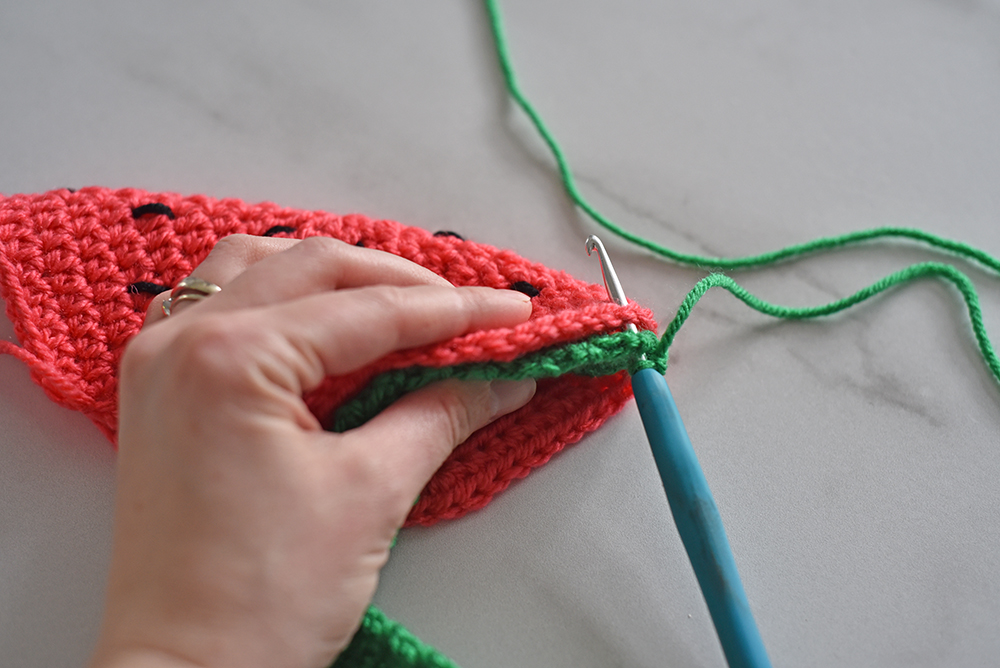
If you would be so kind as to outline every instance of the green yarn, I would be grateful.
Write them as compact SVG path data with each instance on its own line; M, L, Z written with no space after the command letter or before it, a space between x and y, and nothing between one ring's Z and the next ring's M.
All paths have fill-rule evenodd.
M823 238L762 254L738 258L711 257L679 252L625 230L606 217L584 198L577 185L564 152L538 112L522 91L513 68L497 0L485 0L489 16L499 62L509 94L529 118L555 159L564 188L573 202L595 222L624 239L680 264L715 270L729 270L763 266L809 254L881 238L897 238L908 239L963 258L1000 273L1000 259L965 243L947 239L918 229L891 227L882 227Z
M819 306L798 308L776 305L754 296L728 276L720 274L712 274L699 281L681 303L674 318L666 329L655 354L665 360L670 346L695 305L711 287L722 287L752 308L764 314L783 319L808 319L829 315L846 309L892 288L921 278L932 277L942 278L954 284L965 302L974 334L983 358L996 381L1000 384L1000 362L984 325L981 309L975 288L969 278L959 270L947 264L928 262L913 265L889 275L847 297Z
M654 332L645 331L636 333L624 332L594 336L584 340L545 349L508 362L494 362L474 363L435 368L429 367L413 367L385 372L377 377L349 402L341 406L334 414L333 431L340 432L360 426L404 394L421 388L433 382L453 378L463 380L519 380L527 378L554 378L568 373L596 377L609 375L625 369L632 373L642 368L655 368L662 373L666 368L666 354L656 355L659 343Z
M384 613L374 606L370 606L367 611L358 630L349 644L332 664L332 668L459 668L456 664L432 647L424 643L411 633L402 625L386 617Z

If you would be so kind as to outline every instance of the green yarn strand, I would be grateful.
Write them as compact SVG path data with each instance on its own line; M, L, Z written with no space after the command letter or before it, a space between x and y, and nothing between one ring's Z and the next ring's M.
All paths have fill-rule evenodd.
M819 306L798 308L777 305L756 297L729 277L722 274L712 274L699 281L681 303L674 318L667 327L656 351L657 357L665 360L677 334L699 300L713 287L723 287L748 306L767 315L784 319L810 319L833 314L844 310L897 286L923 278L942 278L952 283L960 293L966 305L972 327L981 355L996 380L1000 384L1000 362L984 324L978 293L972 281L962 272L947 264L928 262L913 265L889 275L847 297Z
M758 267L823 251L883 238L907 239L969 260L1000 274L1000 259L965 243L947 239L918 229L891 227L883 227L822 238L761 254L739 258L710 257L680 252L632 233L619 226L596 209L583 195L577 185L564 151L534 106L525 95L516 77L497 0L486 0L496 51L508 92L515 102L529 118L555 159L564 188L572 201L594 221L615 234L637 245L680 264L715 270L731 270Z

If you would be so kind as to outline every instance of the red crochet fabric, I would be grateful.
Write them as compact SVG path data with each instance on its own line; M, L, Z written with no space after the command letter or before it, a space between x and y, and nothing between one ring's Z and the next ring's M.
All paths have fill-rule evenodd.
M0 197L0 291L21 346L0 340L0 351L15 355L30 367L32 377L56 403L85 413L113 442L117 434L117 366L126 343L141 328L147 307L156 290L168 289L192 272L220 238L232 234L282 234L296 238L323 235L397 254L431 269L456 285L482 285L504 289L522 281L537 289L531 320L516 327L476 332L436 345L394 353L351 375L328 379L305 400L321 420L381 371L418 365L437 367L490 360L509 361L531 351L618 329L626 322L634 322L642 329L656 329L650 312L637 306L620 307L608 301L603 286L587 284L506 251L458 238L357 215L339 215L282 208L270 203L250 205L238 200L92 187L75 192L64 189L41 194ZM451 456L430 482L410 515L409 524L428 524L482 507L497 493L620 410L632 392L625 373L602 378L564 377L541 382L531 404L477 432Z

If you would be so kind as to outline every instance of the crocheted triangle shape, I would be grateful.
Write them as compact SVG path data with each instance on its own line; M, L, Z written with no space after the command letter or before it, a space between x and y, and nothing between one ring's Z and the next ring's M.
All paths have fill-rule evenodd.
M507 362L619 329L629 321L643 330L656 329L650 311L634 305L622 307L609 302L603 286L585 283L514 254L446 233L432 233L390 221L285 208L270 203L248 204L239 200L93 187L75 191L64 189L41 194L0 196L0 292L20 343L0 342L0 351L16 355L30 367L32 378L59 404L85 413L114 443L117 423L117 366L127 341L140 330L151 298L190 274L220 238L232 234L306 236L323 235L393 253L425 266L455 284L520 289L534 294L532 319L516 327L475 332L438 344L394 353L357 372L327 380L305 398L312 412L332 427L337 408L385 373ZM489 502L494 495L620 410L631 394L627 374L598 366L540 381L537 394L526 407L478 431L453 453L425 488L407 523L429 525L441 519L458 517Z

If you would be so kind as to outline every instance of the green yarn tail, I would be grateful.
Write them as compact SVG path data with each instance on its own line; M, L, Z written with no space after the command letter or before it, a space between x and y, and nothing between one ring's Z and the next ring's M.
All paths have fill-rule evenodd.
M741 258L710 257L680 252L629 232L612 221L595 208L583 195L577 185L564 151L532 103L527 99L516 77L497 0L485 0L499 63L510 96L529 118L555 159L564 188L572 201L596 223L624 239L680 264L715 270L730 270L764 266L818 252L882 238L898 238L911 240L938 250L961 257L1000 274L1000 259L965 243L947 239L921 230L909 228L883 227L822 238L770 252Z
M423 643L402 625L386 617L384 613L374 606L370 606L363 619L360 627L350 643L332 664L332 668L459 668L456 664L432 647Z
M822 238L762 254L739 258L721 258L682 253L627 231L599 212L580 192L565 154L539 113L523 92L514 71L497 0L485 0L499 63L510 96L528 117L554 157L564 188L573 202L596 223L617 235L660 256L680 264L716 270L731 270L765 266L819 252L875 240L892 238L913 241L932 249L962 258L1000 275L1000 259L970 245L911 228L883 227ZM666 331L657 352L665 363L668 348L694 305L710 287L723 287L754 309L778 318L797 319L818 317L842 310L896 285L926 277L942 278L954 284L965 301L981 354L996 379L1000 382L1000 368L994 348L984 327L978 294L971 280L961 270L939 263L930 262L913 265L892 274L848 297L820 307L794 308L773 305L752 295L732 280L722 275L711 275L699 283L686 297L673 321Z
M656 355L665 359L676 335L696 304L711 287L722 287L752 308L764 314L783 319L810 319L837 313L895 287L923 278L942 278L952 283L958 290L966 305L972 327L981 355L997 383L1000 384L1000 361L983 322L982 312L976 290L970 279L962 272L952 266L940 263L929 262L913 265L889 275L849 296L820 306L795 308L772 304L753 295L729 277L721 274L712 274L699 281L681 303L674 318L668 326L657 348Z

